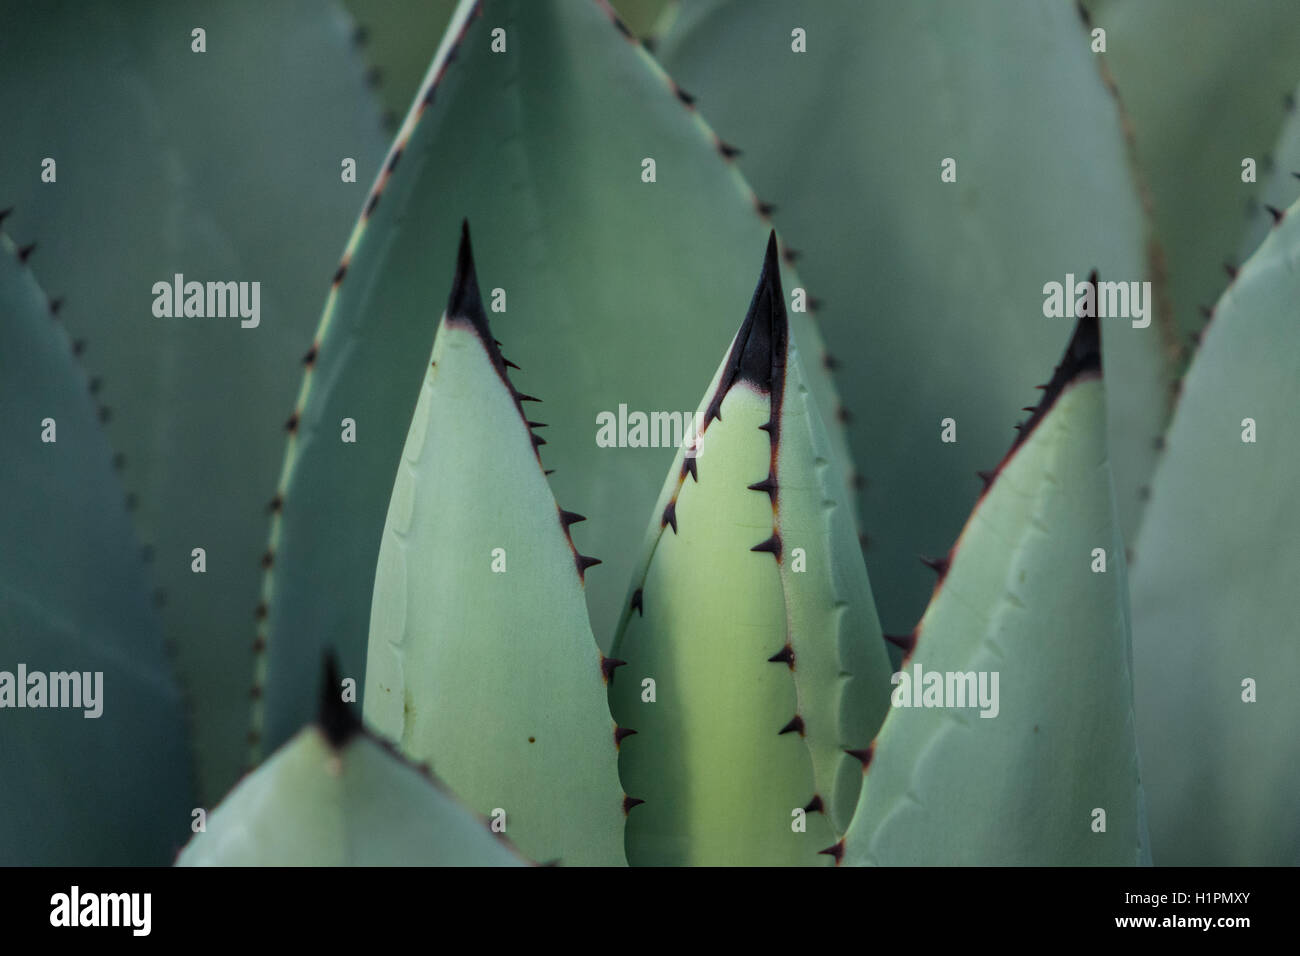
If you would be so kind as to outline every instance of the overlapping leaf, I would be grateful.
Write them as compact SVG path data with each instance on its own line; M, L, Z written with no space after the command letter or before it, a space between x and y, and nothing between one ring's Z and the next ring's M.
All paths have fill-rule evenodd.
M1260 185L1242 181L1243 159L1254 159L1258 180L1267 178L1288 95L1300 80L1300 6L1288 0L1246 0L1227 9L1215 0L1145 0L1138 2L1088 2L1094 27L1106 30L1107 50L1103 58L1116 83L1135 132L1137 158L1154 200L1155 221L1166 258L1172 302L1179 327L1185 332L1198 331L1206 322L1200 310L1214 302L1228 281L1222 265L1233 262L1248 211L1259 209ZM1256 245L1266 230L1255 231Z
M860 763L848 752L865 748L885 712L888 662L854 528L830 460L833 454L789 334L774 234L748 314L698 410L699 442L680 452L659 498L612 653L627 663L615 672L610 699L619 724L636 732L622 741L620 764L624 786L642 805L630 811L627 839L629 861L636 864L816 864L825 840L848 824L860 780Z
M1113 281L1157 280L1148 263L1144 220L1118 111L1073 4L1021 0L990 7L953 0L918 3L744 0L688 4L659 48L661 59L719 131L743 150L739 165L765 199L773 201L783 237L801 251L810 291L827 303L817 314L829 348L844 370L840 378L855 454L873 456L859 510L869 541L867 559L886 631L908 630L923 609L930 582L914 558L949 546L979 489L974 473L1002 454L1006 423L1057 352L1065 321L1044 319L1044 284L1082 278L1094 267ZM1158 313L1146 329L1112 322L1106 347L1112 378L1109 428L1121 529L1133 533L1169 399L1169 360ZM947 418L955 421L956 443L941 441ZM955 182L940 179L948 159L955 161Z
M1258 202L1250 218L1238 255L1238 261L1243 261L1254 252L1276 223L1278 215L1300 197L1300 111L1295 106L1300 87L1289 100L1292 104L1277 140L1269 156L1268 168L1261 171Z
M1135 557L1133 596L1138 727L1151 802L1153 847L1159 863L1177 865L1294 865L1300 862L1300 695L1300 645L1295 632L1300 613L1300 521L1296 455L1300 445L1300 325L1300 205L1292 205L1222 296L1184 383Z
M394 753L388 745L362 731L345 709L330 674L325 692L334 696L323 708L320 722L307 727L245 779L211 812L202 830L179 855L177 866L521 866L525 862L506 841L492 834L487 823L462 806L441 784Z
M545 440L531 430L521 395L510 384L506 365L488 327L465 228L451 295L398 467L375 576L364 710L376 729L398 741L405 754L432 767L468 804L483 813L504 812L507 831L522 850L538 860L591 865L623 864L624 794L619 783L615 731L605 691L605 661L592 635L581 581L588 562L574 549L568 527L582 516L558 508L535 450Z
M349 245L324 317L295 415L269 558L265 715L255 728L274 746L309 717L311 678L301 670L326 642L338 646L344 673L360 674L373 568L394 472L424 371L429 317L445 302L447 279L429 265L454 259L454 225L467 215L473 223L495 329L524 367L512 376L521 391L546 398L535 417L549 424L543 456L558 497L589 515L586 549L606 563L586 583L593 628L603 647L610 638L634 559L631 549L672 452L658 431L654 447L636 447L630 437L604 448L597 440L600 413L689 412L728 338L735 301L745 301L745 262L766 234L755 200L711 134L642 49L617 29L608 7L588 2L501 2L460 7ZM811 359L808 386L828 418L836 405L808 313L791 317L794 337ZM356 422L356 443L339 441L344 417ZM655 160L655 182L642 181L646 159ZM496 30L504 31L504 52L493 52Z
M5 454L0 473L0 618L0 865L135 865L164 863L184 839L192 801L192 774L182 703L148 595L143 566L85 376L75 363L67 336L51 312L51 305L7 235L0 234L0 442Z
M249 677L262 553L288 413L313 327L348 230L382 157L383 137L349 38L350 25L337 5L294 0L267 3L125 0L108 4L5 4L0 17L0 114L6 118L5 148L0 151L0 208L13 203L15 234L41 238L33 264L53 293L64 298L63 316L74 336L85 341L84 361L99 385L98 400L109 408L108 435L125 460L123 476L166 603L160 612L191 700L202 793L214 800L234 781L247 751ZM240 316L157 319L152 310L155 282L173 283L179 273L188 282L260 282L258 327L242 328ZM206 572L193 574L191 551L205 548ZM344 159L356 160L358 182L343 182ZM54 159L56 181L42 182L42 160ZM194 52L192 30L205 29L206 52Z
M1106 419L1097 318L1081 321L1042 401L976 507L949 557L931 603L912 636L915 643L895 681L891 708L867 761L859 805L845 841L831 850L842 863L860 865L1131 865L1149 860L1134 727L1128 594L1106 445Z

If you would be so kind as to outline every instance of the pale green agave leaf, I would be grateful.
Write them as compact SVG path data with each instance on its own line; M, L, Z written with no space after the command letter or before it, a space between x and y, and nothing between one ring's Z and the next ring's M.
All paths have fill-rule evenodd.
M913 645L894 681L893 705L867 757L859 805L845 840L828 851L845 865L1131 865L1149 861L1134 727L1129 614L1123 539L1119 532L1107 452L1105 394L1100 375L1099 320L1082 319L1038 409L1021 428L1021 436L994 476L945 562L934 597L912 636Z
M1284 104L1300 78L1300 6L1292 0L1243 0L1228 7L1217 0L1143 0L1139 2L1085 3L1093 11L1092 26L1106 30L1107 50L1103 56L1135 129L1137 159L1153 197L1155 222L1166 259L1172 303L1180 329L1194 333L1205 324L1200 310L1214 302L1227 282L1223 266L1236 260L1236 243L1247 223L1247 212L1258 207L1260 184L1242 182L1243 159L1255 159L1259 181L1265 179L1274 144L1285 117Z
M268 557L266 655L259 665L266 711L254 725L269 747L281 742L310 716L311 681L302 668L327 644L338 647L344 673L361 674L372 579L389 494L428 355L427 319L445 303L449 280L428 264L455 259L454 225L467 216L475 225L485 300L491 304L494 329L524 367L512 377L521 391L546 398L534 416L549 424L542 454L558 498L586 512L585 549L606 563L586 581L592 627L602 648L612 639L643 518L652 506L676 436L655 429L655 447L634 447L635 432L615 448L600 444L601 415L670 413L681 422L733 331L727 318L747 295L748 258L768 235L756 200L711 132L644 50L618 30L608 7L585 0L466 2L459 8L355 230L328 302L294 417ZM809 313L791 313L792 334L810 360L807 383L825 417L841 470L846 439L833 420L836 401ZM340 441L343 419L355 422L355 443ZM655 182L642 181L644 159L655 160ZM505 52L493 52L493 30L504 30Z
M659 49L661 59L723 136L744 151L738 163L762 197L776 204L775 219L784 239L799 250L810 293L826 301L816 315L830 351L843 370L840 380L854 452L881 464L863 470L865 489L859 501L868 565L886 631L909 630L925 606L931 583L915 555L938 552L952 542L979 490L974 473L1002 455L1008 423L1035 382L1033 370L1051 366L1067 327L1065 320L1044 318L1044 285L1097 270L1114 281L1158 280L1147 259L1146 225L1117 106L1073 4L1018 0L987 5L948 0L922 2L711 0L686 5ZM1107 319L1106 361L1112 373L1109 431L1122 531L1133 534L1170 399L1172 353L1158 308L1147 328ZM943 421L955 419L956 443L942 442ZM956 182L940 180L945 159L955 160ZM806 53L793 52L795 29L805 31Z
M398 755L389 744L364 732L341 700L336 675L327 671L324 704L319 722L306 727L241 782L207 817L205 828L179 853L178 866L519 866L527 862L483 820L461 805L442 783Z
M0 234L0 443L5 450L0 476L0 542L0 754L0 863L12 865L140 865L165 863L185 838L192 803L190 762L183 707L144 580L144 569L85 375L75 363L67 336L25 262L31 249L17 250L7 235ZM18 709L18 699L41 706Z
M1300 205L1292 205L1222 296L1184 383L1136 551L1133 578L1136 710L1152 813L1153 848L1158 862L1174 865L1300 865L1300 651L1295 634L1300 612L1300 536L1296 455L1300 442L1300 325Z
M101 5L52 0L42 4L5 4L0 20L0 114L9 119L0 158L0 206L15 204L14 227L42 239L33 264L64 303L62 315L73 335L85 342L84 362L100 386L97 397L109 410L108 435L125 460L123 474L141 536L154 556L153 576L166 594L161 617L192 705L202 795L214 800L233 783L246 756L254 630L268 515L300 367L348 229L383 158L385 141L349 37L350 25L338 4L296 0L263 3L129 0ZM241 316L155 318L155 283L172 283L178 273L188 282L258 282L258 326L243 329ZM343 182L343 159L356 159L358 182ZM194 28L206 29L206 53L192 52ZM56 182L42 182L42 159L55 159ZM194 548L204 548L205 573L193 573Z
M680 451L659 498L612 653L624 662L611 681L611 706L620 725L636 731L621 742L620 767L625 788L639 802L627 820L628 858L635 865L820 864L819 850L849 822L860 782L860 763L849 751L865 749L887 710L889 666L853 522L830 462L833 453L789 333L774 233L751 307L697 413L700 430L695 444Z
M1269 158L1268 165L1260 163L1260 200L1252 214L1239 250L1238 261L1243 261L1256 250L1286 209L1300 197L1300 110L1296 109L1297 97L1300 93L1298 86L1289 99L1290 108Z
M465 226L455 280L397 471L375 577L364 702L367 720L415 760L426 761L471 806L483 813L505 813L506 831L524 852L539 860L588 865L623 865L624 796L617 770L617 736L605 691L607 666L589 626L581 578L592 561L576 552L568 528L583 516L559 508L543 473L536 446L546 443L523 413L524 396L510 384L507 366L489 330Z

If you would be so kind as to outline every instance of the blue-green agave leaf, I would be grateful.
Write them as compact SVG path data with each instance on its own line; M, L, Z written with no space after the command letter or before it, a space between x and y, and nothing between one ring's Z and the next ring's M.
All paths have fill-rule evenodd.
M857 865L1132 865L1149 861L1134 725L1129 614L1124 549L1118 526L1106 442L1106 418L1098 319L1082 319L1046 392L981 498L950 554L937 565L941 577L930 605L911 637L913 646L896 676L890 713L866 757L860 801L845 840L828 851L842 863Z
M1092 27L1106 30L1107 52L1101 56L1118 88L1135 133L1137 160L1153 198L1155 223L1165 256L1171 300L1178 326L1185 333L1198 332L1206 321L1202 311L1213 303L1228 281L1223 266L1237 264L1237 242L1251 212L1262 214L1260 189L1274 163L1273 147L1286 116L1286 102L1300 80L1300 6L1290 0L1247 0L1227 7L1216 0L1152 0L1099 3L1084 1L1092 11ZM1243 159L1255 160L1257 182L1243 182ZM1260 228L1247 255L1268 230Z
M1300 90L1298 86L1289 101L1291 107L1271 153L1268 171L1261 170L1259 200L1252 213L1239 252L1238 261L1244 261L1255 251L1277 222L1284 211L1300 197L1300 112L1295 106Z
M350 224L381 161L385 140L350 40L350 24L337 3L285 0L253 5L232 0L127 0L102 5L53 0L38 4L7 4L0 20L0 115L6 117L5 149L0 150L0 206L15 204L14 228L42 237L33 265L64 304L61 315L75 337L86 342L83 361L99 384L110 439L124 458L123 475L141 536L153 555L152 575L166 593L161 617L191 703L202 795L214 800L233 783L246 756L254 628L268 515L283 447L284 425L320 308ZM258 325L244 329L241 316L159 318L154 313L156 282L171 286L179 274L185 282L258 283ZM355 159L358 182L343 182L343 161ZM204 28L206 52L194 52L191 30ZM42 160L55 160L55 182L42 182ZM204 572L195 574L193 549L204 548Z
M1300 325L1300 204L1293 204L1223 294L1184 382L1136 551L1133 576L1136 712L1151 805L1153 849L1159 863L1177 865L1300 865L1300 650L1295 625L1300 616L1300 516L1295 456L1300 444Z
M388 118L402 115L420 88L429 62L437 51L438 43L458 5L458 0L343 0L356 22L354 38L371 67L367 75L381 98ZM676 0L611 0L611 4L635 36L648 38L662 31L677 5Z
M70 340L26 264L32 247L16 248L7 235L0 234L0 448L5 449L0 481L0 619L0 865L137 865L165 863L184 840L192 806L192 772L182 702L151 603L142 561L88 381L74 360Z
M396 125L420 87L427 67L458 4L458 0L344 0L345 7L355 20L354 39L370 66L367 76L379 95L385 112L385 121Z

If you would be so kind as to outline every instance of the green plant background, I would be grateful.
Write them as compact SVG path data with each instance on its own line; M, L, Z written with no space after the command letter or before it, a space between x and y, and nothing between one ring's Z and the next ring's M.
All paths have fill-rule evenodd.
M621 863L620 852L545 822L575 765L637 832L635 779L666 783L699 753L718 776L667 799L671 825L702 834L713 811L683 795L757 786L753 764L718 758L699 729L735 717L777 667L756 649L784 628L797 652L788 696L808 718L795 740L724 739L727 752L809 753L760 785L768 795L818 788L802 862L1293 864L1300 861L1296 514L1296 200L1300 193L1300 7L1282 0L1068 3L504 0L43 3L0 2L0 346L5 512L0 548L0 665L105 671L106 717L0 711L0 863L171 862L198 807L234 831L275 827L284 810L258 796L284 786L313 808L330 848L379 830L374 856L331 850L330 862L407 862L368 775L401 782L394 822L435 806L455 844L425 843L429 862L560 860ZM693 410L727 366L773 228L789 323L790 396L791 489L769 494L820 557L813 600L724 546L714 553L684 528L656 553L683 461L667 449L599 448L591 439L601 410ZM639 700L601 697L635 612L688 605L692 587L753 625L753 644L722 642L670 721L635 727ZM999 721L924 720L832 689L880 655L958 669L996 659L1026 691ZM393 738L319 736L321 660L332 649L362 708L368 665L392 641L437 671L406 683L447 733L407 733L409 712L370 727ZM1151 327L1102 320L1102 381L1085 374L1036 399L1071 336L1071 322L1042 318L1043 283L1089 274L1153 283ZM150 288L174 277L261 282L261 325L153 318ZM470 219L483 300L505 289L508 308L488 313L506 379L466 359L497 348L453 306L461 219ZM504 590L454 550L523 528L518 549L576 557L580 579L547 564ZM537 764L512 848L474 837L513 792L497 795L511 746ZM447 678L481 702L498 762L458 769ZM521 690L545 662L571 692L543 721L585 742L564 753L519 743L546 700ZM752 533L766 498L734 472L688 487ZM724 849L655 830L655 852L674 862L762 862L779 840ZM685 613L643 625L673 667L698 650ZM441 397L433 459L411 458L422 388ZM394 475L418 459L424 508L407 537ZM1109 807L1104 842L1039 809ZM539 453L499 439L517 398ZM304 859L304 832L250 862ZM818 656L857 663L829 682L810 679ZM628 582L678 581L666 606ZM436 348L461 361L441 379L428 371ZM1094 546L1111 557L1105 579L1084 572ZM397 534L406 571L378 563ZM1001 791L964 785L991 764ZM725 446L761 458L760 432ZM93 821L105 812L130 822L108 836ZM402 587L437 599L376 602ZM849 728L830 744L814 714ZM39 441L45 416L59 420L58 443ZM355 445L337 440L344 417L358 422ZM1025 408L1033 429L1009 456ZM503 57L489 46L499 25L511 44ZM927 843L940 816L954 833ZM431 763L433 783L404 760Z

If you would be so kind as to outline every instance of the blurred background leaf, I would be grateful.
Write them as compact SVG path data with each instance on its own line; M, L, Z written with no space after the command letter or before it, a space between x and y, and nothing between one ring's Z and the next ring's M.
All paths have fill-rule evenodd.
M1295 204L1248 261L1216 305L1214 317L1184 383L1138 545L1133 572L1136 708L1156 861L1163 865L1300 865L1300 646L1295 633L1300 614L1300 518L1297 455L1300 450L1300 339L1296 307L1300 300L1300 204ZM1242 441L1247 417L1254 421L1256 442ZM1255 683L1254 702L1246 702L1246 678Z
M1256 159L1258 182L1266 180L1292 91L1300 80L1300 5L1291 0L1240 0L1229 7L1215 0L1083 0L1092 13L1093 26L1106 29L1107 51L1103 60L1116 81L1134 131L1138 163L1153 195L1155 223L1165 256L1171 299L1178 326L1184 333L1197 331L1206 323L1200 308L1211 306L1228 281L1223 264L1239 264L1238 245L1249 216L1260 209L1261 185L1242 182L1242 159Z
M84 363L103 384L99 400L110 408L109 438L126 459L123 477L166 604L160 609L191 702L201 796L209 801L223 793L241 769L246 747L258 587L267 516L281 461L284 430L308 347L344 240L382 158L385 139L351 40L351 24L338 4L288 0L254 6L236 0L84 4L58 0L37 5L7 3L0 16L0 115L6 116L6 144L0 155L0 208L13 204L13 234L41 240L32 264L54 295L64 297L67 327L86 343ZM188 280L261 282L261 326L243 330L237 318L155 318L152 285L178 273ZM206 574L191 573L191 550L206 548ZM191 52L191 29L205 28L207 53ZM57 182L39 180L44 156L57 161ZM357 183L340 181L345 156L357 160Z
M0 865L155 865L168 863L188 834L193 782L183 703L150 599L143 563L86 376L77 365L68 336L10 238L0 232L0 448L4 449L0 490L0 664L9 684L0 718ZM16 708L16 694L31 701L18 673L21 664L31 673L77 672L81 707ZM88 695L95 694L100 715L88 718ZM42 441L46 419L52 420L52 442Z

